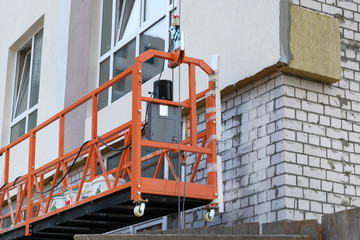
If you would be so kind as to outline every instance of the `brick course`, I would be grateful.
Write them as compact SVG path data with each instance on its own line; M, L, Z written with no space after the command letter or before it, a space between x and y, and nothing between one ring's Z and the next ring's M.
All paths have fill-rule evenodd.
M219 214L219 224L231 225L235 223L258 221L262 223L283 220L293 220L316 219L321 222L321 215L360 206L360 84L360 28L360 1L336 0L292 0L293 3L302 7L336 17L340 20L342 80L330 85L299 77L275 73L246 86L222 99L223 123L223 141L218 143L219 151L223 161L225 213ZM233 154L228 154L229 150L224 146L229 139L235 139L230 143ZM189 220L187 227L196 226ZM195 210L187 214L196 214Z

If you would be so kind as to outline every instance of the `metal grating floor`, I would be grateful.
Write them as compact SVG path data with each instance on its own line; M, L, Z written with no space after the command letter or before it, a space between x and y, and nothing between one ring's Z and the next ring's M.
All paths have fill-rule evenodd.
M143 199L147 199L150 201L146 204L145 213L141 218L134 216L133 211L134 205L131 201L130 192L130 187L122 190L63 212L60 214L54 215L36 222L31 225L32 236L24 237L25 233L25 227L18 228L4 233L1 237L6 240L19 239L45 240L48 239L73 239L74 235L79 234L99 234L145 221L178 212L178 198L174 197L142 194ZM207 200L194 199L186 198L185 203L185 209L189 209L208 204ZM183 199L181 197L181 205Z

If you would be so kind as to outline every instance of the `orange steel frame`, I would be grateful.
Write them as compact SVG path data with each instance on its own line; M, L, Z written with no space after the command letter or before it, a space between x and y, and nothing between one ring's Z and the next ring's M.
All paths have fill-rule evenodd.
M191 58L179 52L170 53L153 50L149 50L135 58L135 64L114 78L77 101L10 144L0 149L0 155L5 154L5 165L4 181L5 185L0 191L0 234L12 229L25 226L25 235L31 235L30 225L36 221L86 203L123 189L131 187L131 199L134 203L143 201L141 194L150 194L168 196L178 196L180 183L180 196L211 201L217 198L217 186L216 159L216 142L214 138L216 132L215 111L206 111L206 130L198 134L196 128L196 118L197 114L196 101L206 97L206 109L215 109L215 94L210 94L215 88L215 83L210 80L208 88L204 91L196 94L195 83L195 68L198 67L211 77L213 70L202 60ZM180 152L185 153L189 152L197 155L193 171L189 180L186 184L186 193L184 193L184 181L179 182L170 160L168 152L179 152L179 144L168 143L143 140L141 130L143 123L141 119L141 105L142 101L174 106L179 106L179 102L156 99L142 96L142 63L154 57L169 60L169 66L176 67L180 64L188 64L189 94L189 99L180 103L180 107L189 109L190 134L180 143ZM71 187L68 175L63 180L61 193L67 190L71 193L74 187L80 188L73 203L62 208L50 211L50 204L55 190L51 190L48 194L37 193L33 190L44 191L44 179L51 175L53 179L51 186L55 186L59 178L67 172L68 166L74 159L81 147L67 153L64 152L64 138L65 116L78 107L91 100L92 114L91 141L84 146L80 154L85 159L85 167L79 184ZM131 162L129 148L123 151L118 167L109 171L106 170L99 148L104 145L97 139L98 113L98 98L99 94L126 77L132 74L132 120L102 135L102 139L107 142L124 140L124 146L131 144ZM58 157L45 165L35 169L35 156L36 136L38 132L56 121L59 121ZM9 166L11 149L25 141L29 141L29 152L28 173L9 183ZM80 200L80 195L84 182L91 181L97 177L96 172L98 162L99 162L109 190L85 199ZM195 176L201 159L203 155L207 156L207 164L213 168L207 171L207 184L194 183ZM141 176L141 164L156 157L160 157L153 178L146 178ZM175 180L158 179L159 171L164 161L168 161L170 170ZM161 149L145 156L141 156L141 147L149 147ZM119 177L123 178L127 176L131 179L126 183L117 187ZM3 225L3 219L11 219L12 227L6 229ZM11 196L16 191L16 206L13 210L11 202ZM108 178L108 174L115 174L115 181L112 186ZM6 204L10 210L6 213L2 213ZM87 180L87 172L91 174ZM180 161L186 161L185 156Z

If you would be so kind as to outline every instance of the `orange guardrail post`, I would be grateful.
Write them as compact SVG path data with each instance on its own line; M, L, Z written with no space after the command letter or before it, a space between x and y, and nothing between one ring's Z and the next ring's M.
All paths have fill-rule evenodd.
M97 133L98 115L98 107L97 109L98 101L98 95L96 94L95 93L92 97L92 136L92 140L97 138Z
M193 146L197 146L197 138L196 115L196 94L195 75L195 64L189 64L189 92L190 112L190 145Z
M91 139L94 140L97 138L97 134L98 116L98 107L97 109L98 101L98 96L97 94L93 94L92 97L92 112ZM97 162L97 156L94 150L93 153L92 151L93 156L91 156L90 169L90 179L91 181L96 178ZM89 156L90 158L90 153Z
M132 157L131 162L132 160L132 166L131 170L132 172L132 176L131 180L132 182L131 193L131 197L133 201L141 201L141 140L141 97L142 75L142 65L138 57L137 57L134 64L132 74L132 120Z
M35 166L35 152L36 138L36 134L33 129L32 131L31 129L29 136L29 155L27 181L28 181L27 188L27 192L26 213L26 222L25 231L26 235L31 235L30 228L30 220L32 217L33 212L32 205L32 201L34 185L33 178L33 173Z
M4 184L7 184L9 181L9 168L10 154L10 150L8 149L6 149L5 154L5 165L4 169L5 167L4 171L5 169L4 174Z
M211 89L207 95L206 100L206 118L207 138L205 147L206 147L211 149L211 153L207 155L207 172L208 184L214 186L215 194L217 190L217 170L216 135L216 98L214 93L215 87L215 82L209 80L209 89Z
M64 152L64 136L65 120L64 115L61 115L59 119L59 144L58 155L59 157L63 156Z

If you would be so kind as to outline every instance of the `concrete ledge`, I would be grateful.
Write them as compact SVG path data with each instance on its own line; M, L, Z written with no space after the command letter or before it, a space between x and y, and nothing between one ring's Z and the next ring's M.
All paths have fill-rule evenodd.
M185 239L194 240L311 240L310 236L300 236L290 235L286 236L284 235L262 236L249 236L219 235L215 235L211 236L207 235L163 235L158 234L154 235L76 235L73 240L181 240Z
M339 240L354 239L360 239L360 208L355 208L353 209L347 210L331 214L324 215L322 216L323 238L325 240L336 240L341 239Z
M209 227L197 228L193 228L185 229L180 231L180 234L199 235L259 235L259 223L255 222L251 223L244 223L237 225L232 226L230 227L222 226L218 226L207 228ZM152 233L159 234L178 234L178 229L168 229L170 230L160 231L156 231Z
M306 220L302 221L281 221L268 223L264 223L262 226L262 233L266 235L281 234L293 234L306 235L311 236L311 240L319 240L320 238L319 226L317 220Z

